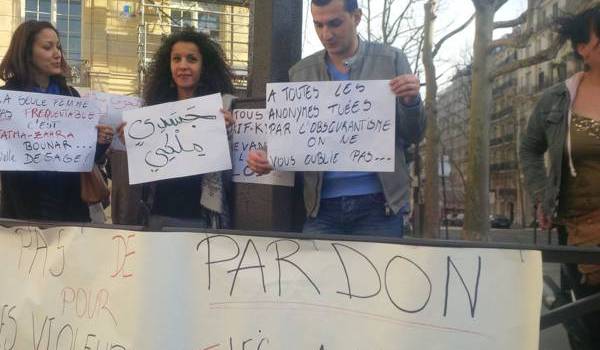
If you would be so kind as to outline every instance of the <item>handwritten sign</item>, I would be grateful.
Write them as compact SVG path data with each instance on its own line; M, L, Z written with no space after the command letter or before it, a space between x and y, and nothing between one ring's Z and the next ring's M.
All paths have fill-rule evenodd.
M99 123L112 126L115 130L121 124L123 111L137 109L142 106L142 101L140 98L133 96L126 96L94 91L90 91L89 93L82 95L82 97L94 101L101 116ZM126 150L125 146L118 137L114 137L112 142L110 148L116 150L124 151Z
M129 183L135 184L166 179L200 174L231 169L231 159L223 115L220 111L222 103L220 93L176 102L162 104L123 112L123 120L127 122L125 130L125 138L128 155Z
M278 185L290 187L294 185L294 173L290 172L273 171L266 175L258 175L251 170L247 165L246 160L249 152L253 150L267 150L267 145L265 132L269 129L266 121L264 109L237 109L233 111L235 122L233 129L233 181L240 183L252 183Z
M130 350L195 349L207 350L280 349L300 350L311 349L441 349L532 350L538 348L542 266L540 252L480 249L435 248L373 243L241 236L223 234L153 233L74 227L61 227L44 230L23 227L0 230L0 279L6 288L0 288L1 321L0 342L7 349L94 349Z
M0 170L9 171L21 170L26 171L52 171L75 172L90 172L93 165L97 139L97 131L95 126L98 122L99 117L93 104L83 99L58 95L21 92L4 90L0 92Z
M266 119L268 124L267 133L269 148L268 153L270 162L275 169L305 171L394 171L395 111L395 98L390 89L388 81L346 81L324 82L276 83L267 84L267 104Z

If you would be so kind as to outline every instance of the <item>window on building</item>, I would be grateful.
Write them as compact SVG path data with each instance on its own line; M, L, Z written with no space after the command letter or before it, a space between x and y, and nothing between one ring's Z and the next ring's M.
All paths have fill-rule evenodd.
M171 3L172 8L171 11L171 32L176 32L180 31L185 27L196 27L194 24L192 11L190 10L192 3L186 0L172 0Z
M60 34L61 42L65 56L70 65L74 66L78 65L81 59L81 17L82 11L81 0L25 0L24 5L24 20L30 20L49 21L55 26Z
M81 59L81 0L57 0L56 26L62 38L62 45L68 61L77 61Z
M219 36L219 17L217 14L207 13L200 13L198 16L198 30L203 32L209 35L212 39L218 40Z
M558 3L554 3L552 9L552 14L553 18L558 18L559 14L559 10Z
M540 72L538 75L538 87L541 88L539 89L544 88L545 81L545 77L544 72Z
M45 21L52 22L52 18L51 7L52 7L51 0L26 0L25 5L25 20L32 20Z
M558 81L562 81L566 80L567 72L567 66L565 62L561 62L556 68L557 69Z
M525 78L524 85L528 93L531 92L531 87L534 83L531 78L532 74L532 72L530 71L528 71Z

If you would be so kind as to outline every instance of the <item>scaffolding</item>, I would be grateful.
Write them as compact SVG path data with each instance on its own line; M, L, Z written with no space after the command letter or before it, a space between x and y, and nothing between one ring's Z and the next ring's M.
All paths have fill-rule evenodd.
M184 0L139 0L139 9L140 21L138 27L138 86L141 94L146 73L155 51L160 45L163 38L171 33L188 26L207 34L221 45L234 75L234 86L239 93L247 90L247 82L249 61L251 21L249 11L248 0L208 1Z

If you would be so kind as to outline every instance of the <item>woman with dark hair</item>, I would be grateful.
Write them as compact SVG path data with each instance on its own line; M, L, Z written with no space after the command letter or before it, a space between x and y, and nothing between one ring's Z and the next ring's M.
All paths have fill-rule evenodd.
M585 70L576 74L565 82L551 88L542 96L529 120L528 127L521 144L521 159L527 188L537 205L537 218L541 228L550 228L554 222L566 226L568 233L567 244L581 246L600 246L600 38L600 5L596 5L576 15L564 17L558 20L558 31L562 39L571 41L575 56L584 62ZM600 265L581 265L568 267L574 293L577 299L600 292ZM600 349L600 311L584 316L582 322L586 325L587 333L576 337L570 336L574 348ZM544 156L547 151L549 158L549 170L545 167ZM580 341L588 346L578 346Z
M191 27L167 36L155 54L144 87L144 103L148 106L217 93L228 94L233 93L232 75L224 57L221 47L206 35L195 31ZM229 222L228 187L231 175L227 172L216 172L205 174L157 181L144 186L144 200L149 217L148 226L155 229L165 226L226 228ZM227 125L231 124L233 119L230 111L222 109ZM118 131L122 134L122 126Z
M73 88L67 85L66 78L69 70L64 57L57 30L50 23L41 21L28 21L21 24L13 34L8 50L0 65L0 78L7 83L1 89L79 97L79 93ZM80 173L40 171L31 172L13 171L6 171L1 174L2 191L1 198L1 217L29 220L90 222L89 204L82 202ZM102 156L112 141L113 131L111 127L106 125L98 125L98 144L96 150L96 160Z

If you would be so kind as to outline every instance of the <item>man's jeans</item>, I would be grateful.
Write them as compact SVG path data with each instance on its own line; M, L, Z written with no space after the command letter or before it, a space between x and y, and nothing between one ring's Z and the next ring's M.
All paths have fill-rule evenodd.
M380 193L364 195L332 198L328 199L321 199L319 211L316 218L308 218L303 227L303 232L313 234L340 234L357 235L378 236L399 237L403 237L403 213L394 214L386 205L384 195Z

